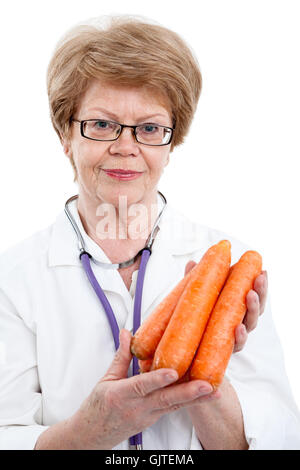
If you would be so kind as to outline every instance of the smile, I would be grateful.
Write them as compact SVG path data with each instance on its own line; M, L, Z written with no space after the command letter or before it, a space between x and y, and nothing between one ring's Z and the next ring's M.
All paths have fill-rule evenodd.
M114 169L103 169L106 175L115 179L122 180L131 180L136 179L141 176L144 173L132 170Z

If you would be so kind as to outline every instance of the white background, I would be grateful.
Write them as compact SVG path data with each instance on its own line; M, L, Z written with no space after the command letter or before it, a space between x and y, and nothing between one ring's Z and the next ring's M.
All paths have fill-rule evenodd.
M77 22L103 14L136 14L149 17L176 31L187 41L198 57L203 77L203 90L193 125L185 144L175 150L160 186L170 202L193 219L226 232L250 245L264 256L264 268L268 270L273 316L284 348L287 371L295 398L300 408L300 308L299 304L300 228L299 220L300 104L300 2L296 0L246 0L167 1L115 0L111 2L85 0L15 1L1 3L0 46L1 50L0 101L1 156L0 161L0 201L1 213L0 252L53 222L57 214L62 210L65 199L76 192L72 170L60 147L59 141L50 124L46 90L46 69L56 43L63 33Z

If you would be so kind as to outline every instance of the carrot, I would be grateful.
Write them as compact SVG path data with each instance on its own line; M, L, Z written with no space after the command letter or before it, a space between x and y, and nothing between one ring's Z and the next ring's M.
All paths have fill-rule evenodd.
M262 259L259 253L255 251L247 251L241 257L238 262L234 265L216 304L212 312L197 352L191 366L190 375L190 380L199 379L207 381L212 385L214 389L218 388L222 381L231 355L234 347L235 339L235 329L242 321L246 312L246 296L248 292L253 286L255 278L261 273L262 265Z
M141 373L142 373L150 371L151 369L153 359L151 356L151 358L143 360L138 359L139 371Z
M230 250L231 246L229 241L224 240L209 248L200 261L192 270L197 274L192 276L179 300L177 305L166 329L156 349L153 361L152 369L156 369L165 367L174 369L177 371L179 378L183 376L189 367L197 349L208 319L229 272L231 256Z
M160 303L137 330L131 341L131 351L138 359L145 360L153 357L158 344L162 337L182 293L191 277L195 273L194 268L198 265L195 265L193 269L187 274L184 277Z

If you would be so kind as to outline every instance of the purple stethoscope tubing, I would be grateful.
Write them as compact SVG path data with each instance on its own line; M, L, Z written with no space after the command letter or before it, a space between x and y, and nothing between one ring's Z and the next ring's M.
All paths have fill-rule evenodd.
M93 272L89 257L91 256L86 252L82 252L80 255L81 262L88 278L97 296L102 304L111 328L116 350L119 348L119 328L112 308L108 300L98 282ZM133 336L141 323L141 308L142 296L145 272L147 263L149 259L151 252L150 248L147 247L142 250L141 258L137 281L134 301L133 324ZM134 446L137 449L142 449L142 433L137 433L139 434L130 437L130 446ZM132 374L135 375L139 374L138 360L134 355L133 360Z
M68 208L68 204L72 201L79 197L76 195L68 199L65 204L65 212L77 236L78 242L78 246L80 253L79 257L89 281L102 305L106 314L112 333L116 350L119 348L119 327L111 306L108 300L98 282L91 267L90 258L96 264L104 265L96 260L85 250L85 246L83 238L77 225ZM144 280L146 268L151 252L153 242L159 229L158 224L164 209L167 203L165 196L159 191L158 192L164 204L156 220L145 247L137 253L133 259L121 263L108 265L109 267L118 268L130 266L141 254L141 259L138 274L134 299L133 324L133 336L141 324L141 308ZM142 450L142 432L130 437L130 446L138 450ZM134 355L133 360L132 371L133 376L139 374L138 360Z

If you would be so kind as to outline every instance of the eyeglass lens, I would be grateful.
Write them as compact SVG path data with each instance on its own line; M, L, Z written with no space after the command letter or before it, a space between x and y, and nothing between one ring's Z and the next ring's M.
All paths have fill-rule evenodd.
M112 140L117 139L121 131L121 125L111 121L101 120L91 120L87 121L84 121L83 130L84 135L89 138L99 140ZM168 143L172 135L172 131L165 127L156 124L146 123L136 127L136 137L138 142L153 145L160 145Z

